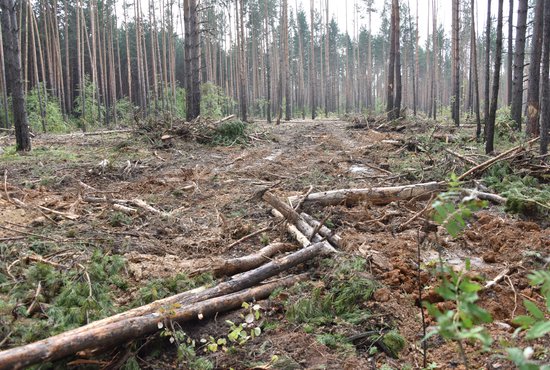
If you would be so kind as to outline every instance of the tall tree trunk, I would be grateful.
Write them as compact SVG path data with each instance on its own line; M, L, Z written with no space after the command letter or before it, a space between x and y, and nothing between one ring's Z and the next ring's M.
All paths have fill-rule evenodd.
M124 25L125 33L126 55L127 77L128 95L128 99L132 104L132 86L131 59L129 39L129 34L127 18L127 10L126 1L124 1L123 6Z
M511 117L516 123L518 130L521 130L522 118L522 114L524 78L524 69L526 33L526 27L528 4L528 0L519 0L515 49L512 94L511 113Z
M9 128L10 126L8 108L8 104L6 76L5 63L4 55L3 38L2 39L3 32L1 24L0 27L0 87L2 91L2 103L0 107L2 107L4 123L3 128Z
M432 40L433 38L432 47L433 60L432 67L432 83L431 90L432 88L431 97L432 100L431 105L433 110L431 115L434 120L438 119L437 118L438 96L439 89L438 88L438 78L439 76L438 71L439 67L438 58L439 51L438 47L437 28L437 0L432 0L432 21Z
M396 5L395 14L395 25L394 23L395 31L395 43L394 47L395 53L395 98L393 106L393 119L399 119L401 111L402 91L403 90L402 85L401 61L400 32L400 15L399 2L398 0L394 0Z
M541 122L540 127L541 131L540 146L540 152L543 156L548 153L548 147L550 140L550 93L550 82L549 78L550 68L550 7L547 2L544 10L543 43L542 66L542 83L541 92L542 96L541 107Z
M311 26L310 35L310 55L309 68L310 82L309 80L310 86L310 95L311 115L313 121L316 117L316 113L315 90L315 74L314 70L315 66L314 37L314 0L310 0L310 17L311 23L310 28Z
M488 154L493 152L494 148L494 136L496 115L498 99L500 76L502 53L503 9L503 0L499 0L498 3L497 27L496 34L497 32L495 56L494 74L492 90L491 104L489 118L486 131L487 135L486 140L486 153Z
M243 121L245 122L248 120L247 115L247 90L248 86L247 81L246 62L245 45L246 41L244 35L244 0L240 0L239 24L240 52L239 70L240 72L240 98L241 116Z
M39 108L41 119L43 132L47 132L47 126L45 110L43 105L42 92L42 85L39 78L38 65L35 40L35 31L33 25L33 21L34 13L32 13L32 9L30 1L28 2L28 7L27 7L29 14L28 18L30 21L30 27L28 27L27 30L30 28L30 32L31 44L33 60L33 67L34 77L36 85L36 89L39 101ZM44 91L46 91L45 80L43 83Z
M187 103L187 121L192 121L200 115L200 101L201 97L200 86L199 51L198 23L197 12L197 0L184 0L185 45L185 53L186 61L185 65L186 75Z
M0 0L0 8L2 9L1 20L2 33L4 37L3 48L3 52L5 56L7 84L7 89L11 91L12 99L12 107L16 140L16 151L31 151L31 146L23 86L21 62L21 56L19 40L19 30L18 26L16 5L14 0Z
M491 32L491 0L487 0L487 20L485 36L486 37L485 62L485 68L484 99L484 115L485 127L484 131L486 136L486 132L487 122L489 117L490 97L490 58L491 38L490 36Z
M535 11L535 22L534 26L530 61L529 66L529 79L527 99L527 117L526 132L529 137L534 137L539 136L540 132L539 120L540 112L539 92L540 84L540 65L543 42L543 23L544 25L545 0L537 0Z
M289 52L289 33L288 10L288 0L283 0L283 20L285 25L284 34L284 62L285 94L285 120L288 121L290 120L292 115L291 110L291 97L290 90L291 86L290 75Z
M507 84L506 82L507 90L507 94L506 96L507 104L509 107L512 103L513 68L512 66L513 60L513 20L514 0L509 0L508 30L507 63ZM519 0L520 2L523 0ZM519 9L518 14L519 16ZM519 22L518 25L519 28Z
M387 76L386 97L386 104L387 120L393 120L395 116L394 113L394 102L395 98L394 94L395 82L395 72L396 50L396 39L397 35L396 18L396 12L398 0L392 0L391 11L390 36L389 51L388 72Z
M452 75L452 95L451 99L452 117L456 126L460 126L460 68L459 45L459 33L460 29L459 18L459 0L452 0L452 54L453 58Z
M266 62L266 108L267 122L271 123L272 120L271 115L271 68L270 59L269 36L269 29L268 24L269 26L268 7L268 0L265 0L264 5L264 11L265 33L265 38L266 58L265 56Z
M471 7L472 11L471 22L471 40L473 76L474 94L475 95L474 102L474 108L476 116L476 137L479 142L481 133L480 102L478 69L477 56L477 42L476 31L475 24L476 26L475 17L475 0L471 0Z
M329 109L330 84L330 69L329 46L329 1L327 0L325 2L325 41L324 55L325 61L325 72L324 70L325 76L325 116L328 117Z

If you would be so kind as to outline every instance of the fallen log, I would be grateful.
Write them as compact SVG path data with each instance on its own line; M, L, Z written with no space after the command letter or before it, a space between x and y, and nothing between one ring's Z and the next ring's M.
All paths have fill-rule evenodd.
M104 348L122 343L162 329L170 321L188 321L194 319L199 319L240 307L246 301L266 299L276 288L287 287L305 279L305 275L298 275L289 277L252 288L227 295L209 299L195 304L186 305L179 308L172 308L160 313L152 313L138 317L130 318L104 326L96 327L86 331L75 333L71 331L64 333L27 345L0 352L0 370L7 369L21 369L34 364L57 360L87 349Z
M289 205L283 202L273 194L269 192L265 192L262 198L275 209L285 218L295 225L299 231L305 235L308 239L314 242L320 242L324 239L321 235L314 233L314 228L299 214Z
M342 247L342 238L336 234L330 229L324 225L320 225L319 221L315 220L312 216L304 212L299 213L306 221L311 226L315 228L320 226L318 232L321 236L325 238L333 245L339 249L343 248Z
M248 271L258 267L272 259L272 257L280 253L289 252L298 248L295 244L283 243L272 243L266 246L254 253L246 256L229 259L218 258L210 259L204 259L204 267L199 268L189 273L189 276L195 276L202 273L208 272L212 272L215 277L232 276L242 272Z
M458 177L456 180L461 181L476 172L483 171L498 162L505 159L508 155L512 155L524 149L524 145L523 144L512 148L474 167L470 169ZM541 137L537 137L525 143L525 145L530 145L537 141Z
M382 205L390 203L394 201L424 197L436 192L444 190L446 186L444 182L431 182L401 186L387 187L378 187L358 189L342 189L309 194L308 198L304 202L304 204L316 204L326 206L344 204L348 205L367 200L373 204ZM301 200L301 196L289 197L289 201L293 204L297 204Z
M303 247L307 247L311 245L310 239L303 234L294 224L287 223L287 230ZM328 241L321 239L320 243L322 244L325 252L330 253L337 253L337 251ZM272 213L275 217L280 218L284 220L286 218L276 209L272 209Z
M206 300L231 294L254 286L267 279L277 275L282 272L311 259L326 250L326 245L322 243L315 243L298 251L278 259L274 260L255 269L241 274L237 277L221 283L214 287L207 289L203 287L177 294L125 312L96 321L76 329L60 334L69 338L78 338L85 333L100 331L107 327L111 327L122 322L129 323L134 319L152 314L159 311L170 311L172 307L177 306L183 307L199 303ZM4 369L3 365L4 361L12 350L0 352L0 369ZM43 341L34 343L42 343Z

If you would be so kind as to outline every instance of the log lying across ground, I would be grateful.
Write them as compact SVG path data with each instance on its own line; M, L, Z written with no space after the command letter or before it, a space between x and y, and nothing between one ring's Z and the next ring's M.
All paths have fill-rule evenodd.
M211 316L219 312L223 312L240 307L245 301L265 299L277 288L287 287L305 279L305 275L292 276L256 287L224 296L213 298L194 304L184 306L176 309L168 310L169 314L152 313L147 315L131 318L108 325L95 328L75 334L68 332L31 344L0 352L0 369L22 369L34 364L50 361L62 358L90 348L106 348L162 329L168 320L184 321Z
M311 259L327 250L326 244L321 242L312 244L295 252L238 275L211 288L200 288L172 296L92 323L87 325L38 342L0 352L0 369L17 369L41 362L56 360L84 350L107 347L149 333L159 330L165 320L187 320L215 313L239 307L245 300L266 298L276 287L292 285L296 278L288 278L258 287L254 287L265 280Z
M390 203L394 201L416 198L420 198L445 189L447 185L443 182L431 182L401 186L364 188L360 189L347 189L335 190L309 194L305 200L303 205L309 205L314 204L326 206L331 205L348 204L355 204L361 201L368 201L373 204L382 205ZM288 197L293 206L297 204L303 199L301 196Z
M325 238L318 233L314 233L315 227L311 226L306 220L306 219L299 214L289 205L283 202L273 194L270 192L265 192L263 196L264 201L270 204L280 215L288 220L303 234L311 241L316 242L323 242ZM334 252L333 246L339 246L339 244L332 245L328 242L325 242L326 247L330 249ZM335 241L340 241L336 238L331 238ZM273 214L278 217L277 213Z

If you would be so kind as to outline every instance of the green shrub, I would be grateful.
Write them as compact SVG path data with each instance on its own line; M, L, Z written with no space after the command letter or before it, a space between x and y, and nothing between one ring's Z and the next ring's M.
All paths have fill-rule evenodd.
M27 93L26 100L26 104L29 124L32 130L37 131L44 131L43 121L41 114L41 105L44 113L44 118L45 131L48 132L61 133L70 131L70 126L65 122L60 105L56 98L48 94L44 95L43 83L39 86L36 86Z
M235 102L229 97L225 95L222 88L212 83L208 82L201 86L201 101L200 105L201 113L201 117L212 119L218 119L234 110Z

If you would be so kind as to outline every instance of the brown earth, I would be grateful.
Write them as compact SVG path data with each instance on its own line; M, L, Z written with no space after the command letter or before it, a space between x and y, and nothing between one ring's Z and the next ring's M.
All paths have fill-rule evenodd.
M110 136L40 136L34 140L35 152L30 156L0 163L0 173L6 173L0 200L0 235L2 270L29 252L30 239L41 235L61 245L81 242L89 249L96 247L107 253L124 255L127 260L127 277L132 283L124 301L130 301L140 284L154 278L165 278L205 267L205 257L228 258L245 255L257 250L261 239L287 241L288 237L279 227L229 249L232 242L273 222L266 204L256 199L257 192L270 188L281 197L303 194L311 184L316 191L345 188L397 185L439 179L438 175L461 171L466 165L452 156L437 160L430 155L386 140L409 140L412 134L350 129L345 121L288 121L278 126L255 124L255 130L266 134L245 147L213 147L176 139L170 147L155 146L130 134ZM480 305L493 314L494 322L487 327L495 339L507 341L524 346L523 338L513 339L512 317L525 313L522 302L525 298L542 304L540 293L530 288L526 276L531 270L542 266L550 251L550 231L543 220L523 220L494 206L475 214L463 236L453 240L441 227L425 237L422 217L400 230L401 226L426 206L426 201L414 200L379 206L362 203L352 208L340 206L307 210L319 219L330 212L332 225L344 239L344 254L368 259L368 272L381 284L372 299L364 304L366 309L393 324L408 342L399 359L392 359L382 352L371 357L363 347L352 353L344 353L321 344L301 327L287 322L282 304L265 301L266 312L279 326L230 354L219 352L208 355L217 368L271 368L270 357L277 354L288 369L349 369L372 368L385 364L398 368L421 368L422 356L419 342L422 337L417 274L417 251L419 240L423 266L434 266L440 258L455 269L461 270L467 257L471 260L473 277L481 281L490 280L507 267L513 268L508 278L480 293ZM139 199L170 216L162 216L138 208L128 225L112 223L115 211L108 204L86 202L88 196L105 196L115 199ZM455 345L436 336L429 339L428 362L437 364L437 368L463 368L461 358ZM482 353L479 346L467 343L465 349L473 368L512 368L508 362L493 354ZM231 313L214 320L189 325L189 334L196 338L227 333L223 320L237 313ZM421 275L423 298L447 308L454 308L433 292L437 279L425 269ZM140 366L152 368L176 367L174 348L153 361L144 354ZM59 263L88 258L87 249L73 250L61 250ZM550 338L543 338L534 344L535 351L548 361ZM0 139L1 147L12 139ZM25 204L9 202L15 197ZM428 317L427 326L435 322Z

